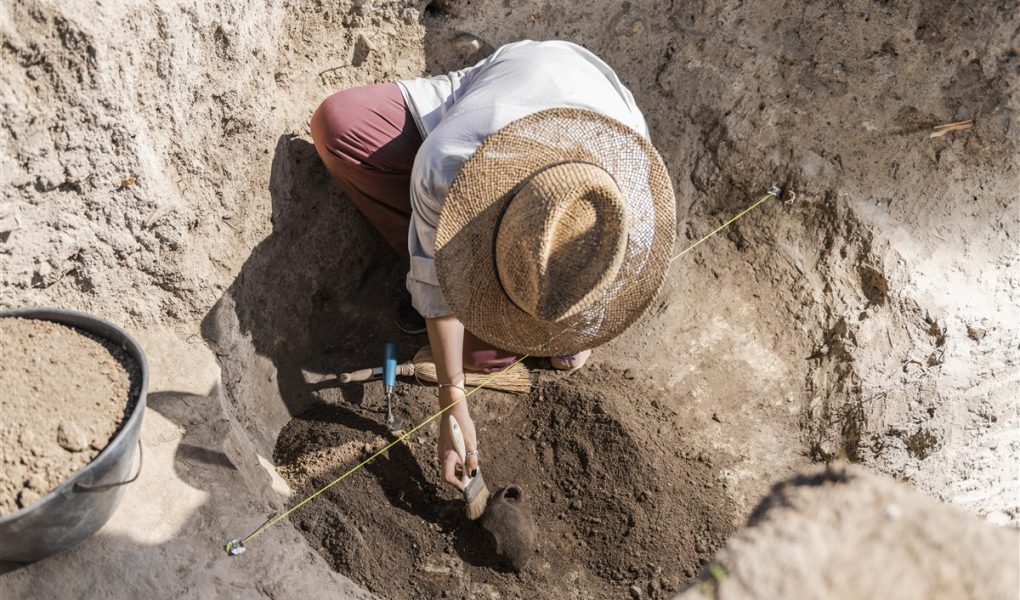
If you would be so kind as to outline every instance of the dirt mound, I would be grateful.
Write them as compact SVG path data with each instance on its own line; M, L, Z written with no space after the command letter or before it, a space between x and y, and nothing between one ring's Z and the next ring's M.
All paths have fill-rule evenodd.
M747 528L734 535L708 565L697 582L677 600L717 598L731 600L785 598L837 598L846 600L880 598L931 600L967 598L1015 598L1020 581L1017 549L1020 545L1020 534L1014 529L991 526L884 477L858 467L842 465L815 469L776 485L751 516Z
M118 347L74 328L47 321L4 317L0 322L0 338L3 342L0 357L0 466L0 514L6 514L27 506L67 479L71 474L88 464L105 447L116 432L137 395L140 375L137 365Z
M694 575L706 556L720 544L730 530L733 511L717 478L717 467L709 453L692 450L681 433L677 416L658 402L656 393L626 380L620 372L598 369L563 379L552 376L538 384L530 396L516 398L493 393L477 394L473 403L485 458L483 465L490 487L518 483L540 532L535 556L521 575L513 574L495 559L491 540L478 524L467 522L461 513L462 503L438 481L434 427L405 446L398 446L329 491L292 517L308 538L337 570L386 597L439 597L445 590L457 597L491 590L507 597L556 597L617 598L628 595L633 586L655 598L678 588L682 581ZM383 444L385 433L378 415L378 397L365 405L323 402L296 418L282 430L276 450L276 464L301 497L328 482ZM435 404L429 390L406 388L401 407L412 419L421 420Z

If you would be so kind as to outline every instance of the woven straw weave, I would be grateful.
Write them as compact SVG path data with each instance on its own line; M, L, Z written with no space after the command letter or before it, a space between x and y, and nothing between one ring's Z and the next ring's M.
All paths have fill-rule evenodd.
M536 113L513 122L490 136L464 164L447 193L437 230L436 257L437 274L444 297L466 328L484 341L506 350L540 356L569 354L600 345L618 335L641 316L654 299L663 282L675 239L676 218L674 193L664 163L649 142L622 123L587 110L560 108ZM543 214L528 215L517 206L506 210L518 189L538 173L569 162L589 163L607 172L619 189L625 213L617 224L625 227L625 248L616 261L596 256L599 271L616 270L615 276L604 282L581 262L568 269L553 269L561 280L540 280L549 273L525 275L525 280L535 282L535 297L544 299L545 310L526 312L515 303L501 282L497 265L497 234L502 230L508 239L518 237L526 243L499 242L503 253L498 259L505 274L525 271L560 242L507 230L541 226L550 207L537 201L526 205ZM606 185L593 176L594 187ZM562 297L555 296L555 289L563 290ZM560 266L572 264L569 256Z

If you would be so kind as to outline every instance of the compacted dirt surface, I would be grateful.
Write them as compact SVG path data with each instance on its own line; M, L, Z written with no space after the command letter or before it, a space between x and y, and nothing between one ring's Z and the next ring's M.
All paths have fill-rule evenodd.
M532 515L539 533L535 553L519 575L498 560L492 542L480 526L462 516L463 503L440 482L435 454L436 424L418 433L407 446L396 446L293 517L298 526L335 568L384 597L469 597L490 592L500 597L627 598L632 587L651 597L667 597L696 572L731 530L734 509L717 474L720 465L713 452L693 448L681 417L661 404L659 393L628 380L620 371L599 368L567 377L544 375L528 397L489 393L472 396L484 450L483 472L492 490L514 482L523 489L524 506ZM381 448L389 438L379 423L378 405L368 400L360 406L340 400L315 405L283 428L276 449L276 463L299 497L313 492ZM436 409L431 391L407 387L397 403L402 416L419 421Z
M71 327L47 321L17 318L0 318L0 463L0 514L6 514L27 506L61 483L73 473L90 462L106 445L119 428L137 397L140 373L136 364L119 347Z

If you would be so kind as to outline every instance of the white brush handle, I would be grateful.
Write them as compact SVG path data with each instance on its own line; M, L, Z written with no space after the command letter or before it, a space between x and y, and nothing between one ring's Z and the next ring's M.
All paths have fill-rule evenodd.
M466 447L461 429L457 421L453 415L448 415L451 430L453 445L460 458L462 465L462 483L465 487L469 482L471 478L468 474L466 464Z

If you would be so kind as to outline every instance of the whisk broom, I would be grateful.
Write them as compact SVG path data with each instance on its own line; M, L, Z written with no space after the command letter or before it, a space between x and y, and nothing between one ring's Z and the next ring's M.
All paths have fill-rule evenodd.
M517 394L523 394L529 392L531 382L530 375L526 367L521 362L512 365L494 377L492 373L465 372L465 386L470 387L482 385L489 389L499 390ZM437 369L429 346L425 346L417 352L412 362L397 365L396 375L401 376L413 376L420 380L433 383L437 383ZM382 367L377 367L352 372L339 374L338 378L340 382L344 383L369 380L382 374Z

